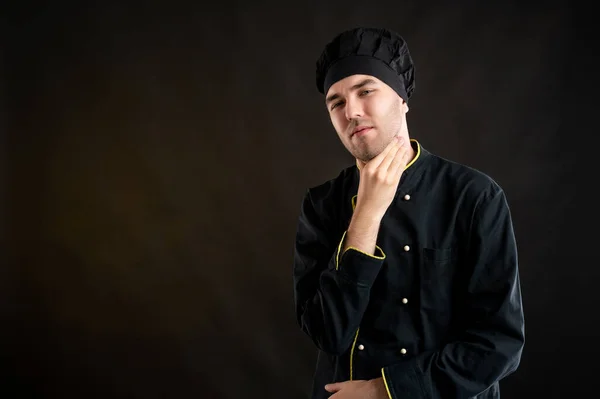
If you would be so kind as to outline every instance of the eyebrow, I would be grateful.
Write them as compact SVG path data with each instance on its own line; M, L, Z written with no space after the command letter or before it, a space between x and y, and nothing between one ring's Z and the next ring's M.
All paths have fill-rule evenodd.
M371 78L367 78L349 88L353 91L358 89L366 85L370 84L374 84L377 82ZM332 95L328 96L326 100L326 104L328 104L334 100L340 97L340 95L336 93L332 94Z

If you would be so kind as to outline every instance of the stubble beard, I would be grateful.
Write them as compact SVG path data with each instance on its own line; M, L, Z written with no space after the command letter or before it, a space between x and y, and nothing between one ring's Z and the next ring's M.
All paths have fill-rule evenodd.
M382 152L385 146L380 143L377 143L377 147L370 147L366 144L363 144L360 148L356 148L353 154L354 157L360 160L365 163L370 161Z
M376 132L382 135L377 141L370 146L366 143L362 143L362 145L355 146L354 151L351 152L353 156L361 161L366 163L370 161L381 153L388 145L394 137L400 133L401 125L395 126L393 131L389 132ZM384 136L385 138L381 137Z
M378 136L372 146L370 146L366 143L358 143L358 145L353 145L353 151L348 148L351 154L357 159L365 163L370 161L378 155L384 150L394 137L398 136L401 133L404 123L402 115L400 111L401 105L400 98L398 98L397 102L390 107L387 120L382 123L383 131L376 127ZM355 144L351 141L350 145Z

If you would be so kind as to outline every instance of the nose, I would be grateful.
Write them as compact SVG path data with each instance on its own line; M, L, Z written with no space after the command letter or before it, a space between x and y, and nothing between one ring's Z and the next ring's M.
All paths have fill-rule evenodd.
M345 106L345 114L346 118L350 121L353 119L359 118L363 116L363 111L361 102L357 99L353 98L347 98Z

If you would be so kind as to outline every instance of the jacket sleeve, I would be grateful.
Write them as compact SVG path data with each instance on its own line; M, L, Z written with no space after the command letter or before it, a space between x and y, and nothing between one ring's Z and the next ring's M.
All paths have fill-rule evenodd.
M467 255L470 271L464 284L465 290L459 318L461 325L456 334L438 351L419 354L405 361L384 367L382 373L390 398L395 399L424 398L471 398L484 391L492 385L516 370L519 364L524 344L524 319L518 270L517 252L510 212L503 192L499 190L481 202L473 215Z
M336 232L337 222L328 222L334 220L334 215L330 212L325 215L320 206L315 206L308 191L304 198L299 217L295 241L293 275L295 308L297 320L303 332L307 334L318 348L327 353L339 355L344 353L350 346L368 303L371 287L385 259L382 249L377 246L374 254L368 254L351 247L342 252L346 232Z

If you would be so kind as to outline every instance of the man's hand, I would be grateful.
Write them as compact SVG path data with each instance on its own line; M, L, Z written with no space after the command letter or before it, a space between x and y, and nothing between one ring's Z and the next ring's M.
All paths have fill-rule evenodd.
M356 208L355 212L370 214L381 219L394 198L401 176L412 154L412 149L409 143L402 138L395 137L382 152L367 163L359 161L361 167Z
M382 378L379 378L371 380L355 380L329 384L324 387L329 393L335 393L329 398L338 399L389 399L388 393Z
M367 163L362 162L357 160L357 164L360 168L360 177L356 207L349 225L344 250L349 247L356 248L368 254L374 254L380 223L395 195L402 174L412 154L412 149L409 143L395 137L381 153Z

